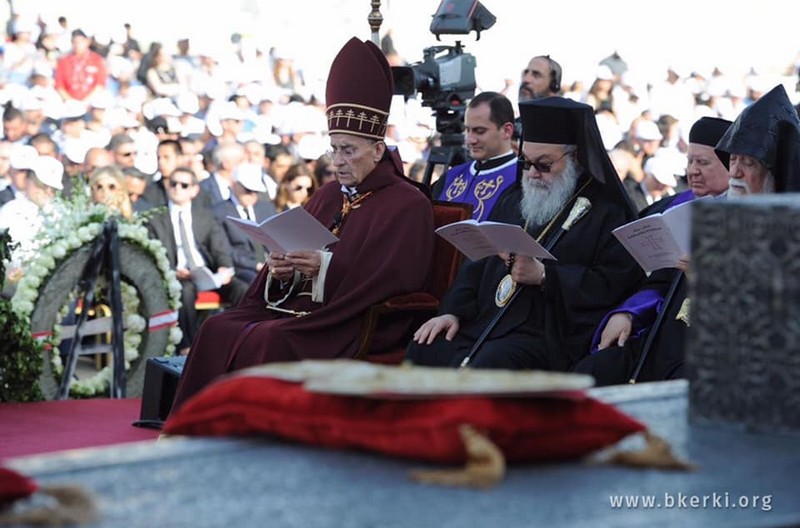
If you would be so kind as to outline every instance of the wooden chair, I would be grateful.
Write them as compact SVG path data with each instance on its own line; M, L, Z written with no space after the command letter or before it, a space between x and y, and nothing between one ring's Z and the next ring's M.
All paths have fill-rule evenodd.
M381 322L392 318L413 316L420 323L437 312L440 300L455 279L461 264L463 256L454 246L437 235L436 237L431 268L433 272L429 287L424 291L396 296L382 303L371 306L364 316L359 346L355 358L382 364L399 364L403 358L410 334L393 349L372 354L371 348L373 337ZM471 218L472 214L472 206L468 204L434 201L434 220L435 228Z

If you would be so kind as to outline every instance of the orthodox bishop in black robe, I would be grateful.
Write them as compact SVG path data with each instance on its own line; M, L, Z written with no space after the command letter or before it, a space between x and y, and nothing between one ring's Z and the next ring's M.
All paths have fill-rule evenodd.
M417 364L519 369L567 370L587 353L594 329L607 311L637 288L643 278L642 270L611 233L613 229L634 219L636 215L602 145L592 111L588 106L558 96L521 103L524 139L520 163L523 169L521 180L506 193L493 211L491 220L519 224L553 254L555 260L537 260L526 256L501 254L465 264L454 284L442 302L439 316L425 323L417 332L407 351L407 358Z

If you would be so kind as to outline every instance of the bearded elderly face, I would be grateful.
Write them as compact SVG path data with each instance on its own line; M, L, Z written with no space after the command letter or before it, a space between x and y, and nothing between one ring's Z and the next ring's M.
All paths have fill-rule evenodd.
M521 212L528 222L535 226L543 225L552 219L567 202L574 192L580 172L580 167L575 159L575 147L567 145L557 145L525 142L522 149L523 177L522 181L523 197L521 204Z
M521 158L523 162L523 177L546 183L552 182L564 169L567 165L569 159L574 159L574 146L529 142L524 142L522 149Z
M775 182L773 176L762 162L755 158L750 156L732 153L730 157L730 176L728 197L738 197L753 194L771 193L775 191Z
M523 70L520 83L518 101L524 101L544 97L550 94L549 88L551 81L551 69L549 61L544 57L534 57L530 61L527 67Z

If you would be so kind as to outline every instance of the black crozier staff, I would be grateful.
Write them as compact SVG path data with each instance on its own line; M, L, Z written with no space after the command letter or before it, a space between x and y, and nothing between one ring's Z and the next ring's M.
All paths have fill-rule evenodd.
M509 287L513 289L511 296L502 306L495 316L489 323L460 364L458 368L463 368L468 367L471 360L475 356L494 328L515 300L522 289L521 285L518 289L512 281ZM580 220L591 209L591 203L589 199L580 195L575 201L569 214L556 234L546 245L545 249L549 252L566 232ZM511 279L511 270L514 264L515 258L515 254L511 253L509 257L508 269L508 273L501 281L501 285ZM546 228L543 235L547 232Z

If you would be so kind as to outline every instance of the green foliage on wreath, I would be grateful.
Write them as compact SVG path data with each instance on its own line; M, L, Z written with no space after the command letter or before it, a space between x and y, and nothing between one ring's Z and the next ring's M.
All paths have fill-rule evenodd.
M26 248L25 256L20 258L24 272L17 283L11 303L14 311L21 319L31 321L36 325L35 312L40 292L53 277L54 271L78 250L91 244L102 234L106 223L112 217L117 220L117 235L120 241L138 248L151 258L168 299L168 306L176 311L180 308L182 287L170 265L163 244L150 238L146 225L147 215L136 215L128 220L119 216L115 210L104 205L93 204L88 194L80 192L67 199L57 198L49 213L44 216L42 228L36 236L37 246ZM146 330L147 320L139 311L139 299L136 287L121 280L124 330L123 343L126 372L132 363L150 350L140 350L142 334ZM60 346L61 324L57 322L43 344L54 348L42 351L38 358L43 372L39 381L50 385L51 380L43 380L43 376L55 375L59 379L63 371ZM73 380L70 385L70 397L89 397L106 395L112 371L110 364L87 378ZM166 349L158 351L159 355L171 355L182 336L179 327L173 326L168 329ZM59 321L67 314L65 307L48 307L60 314ZM47 360L51 365L43 365Z
M38 381L42 371L42 345L31 336L30 321L21 317L14 312L8 299L0 298L0 358L0 402L21 402L44 400ZM0 290L5 281L5 263L9 258L11 247L11 240L7 231L0 231Z

